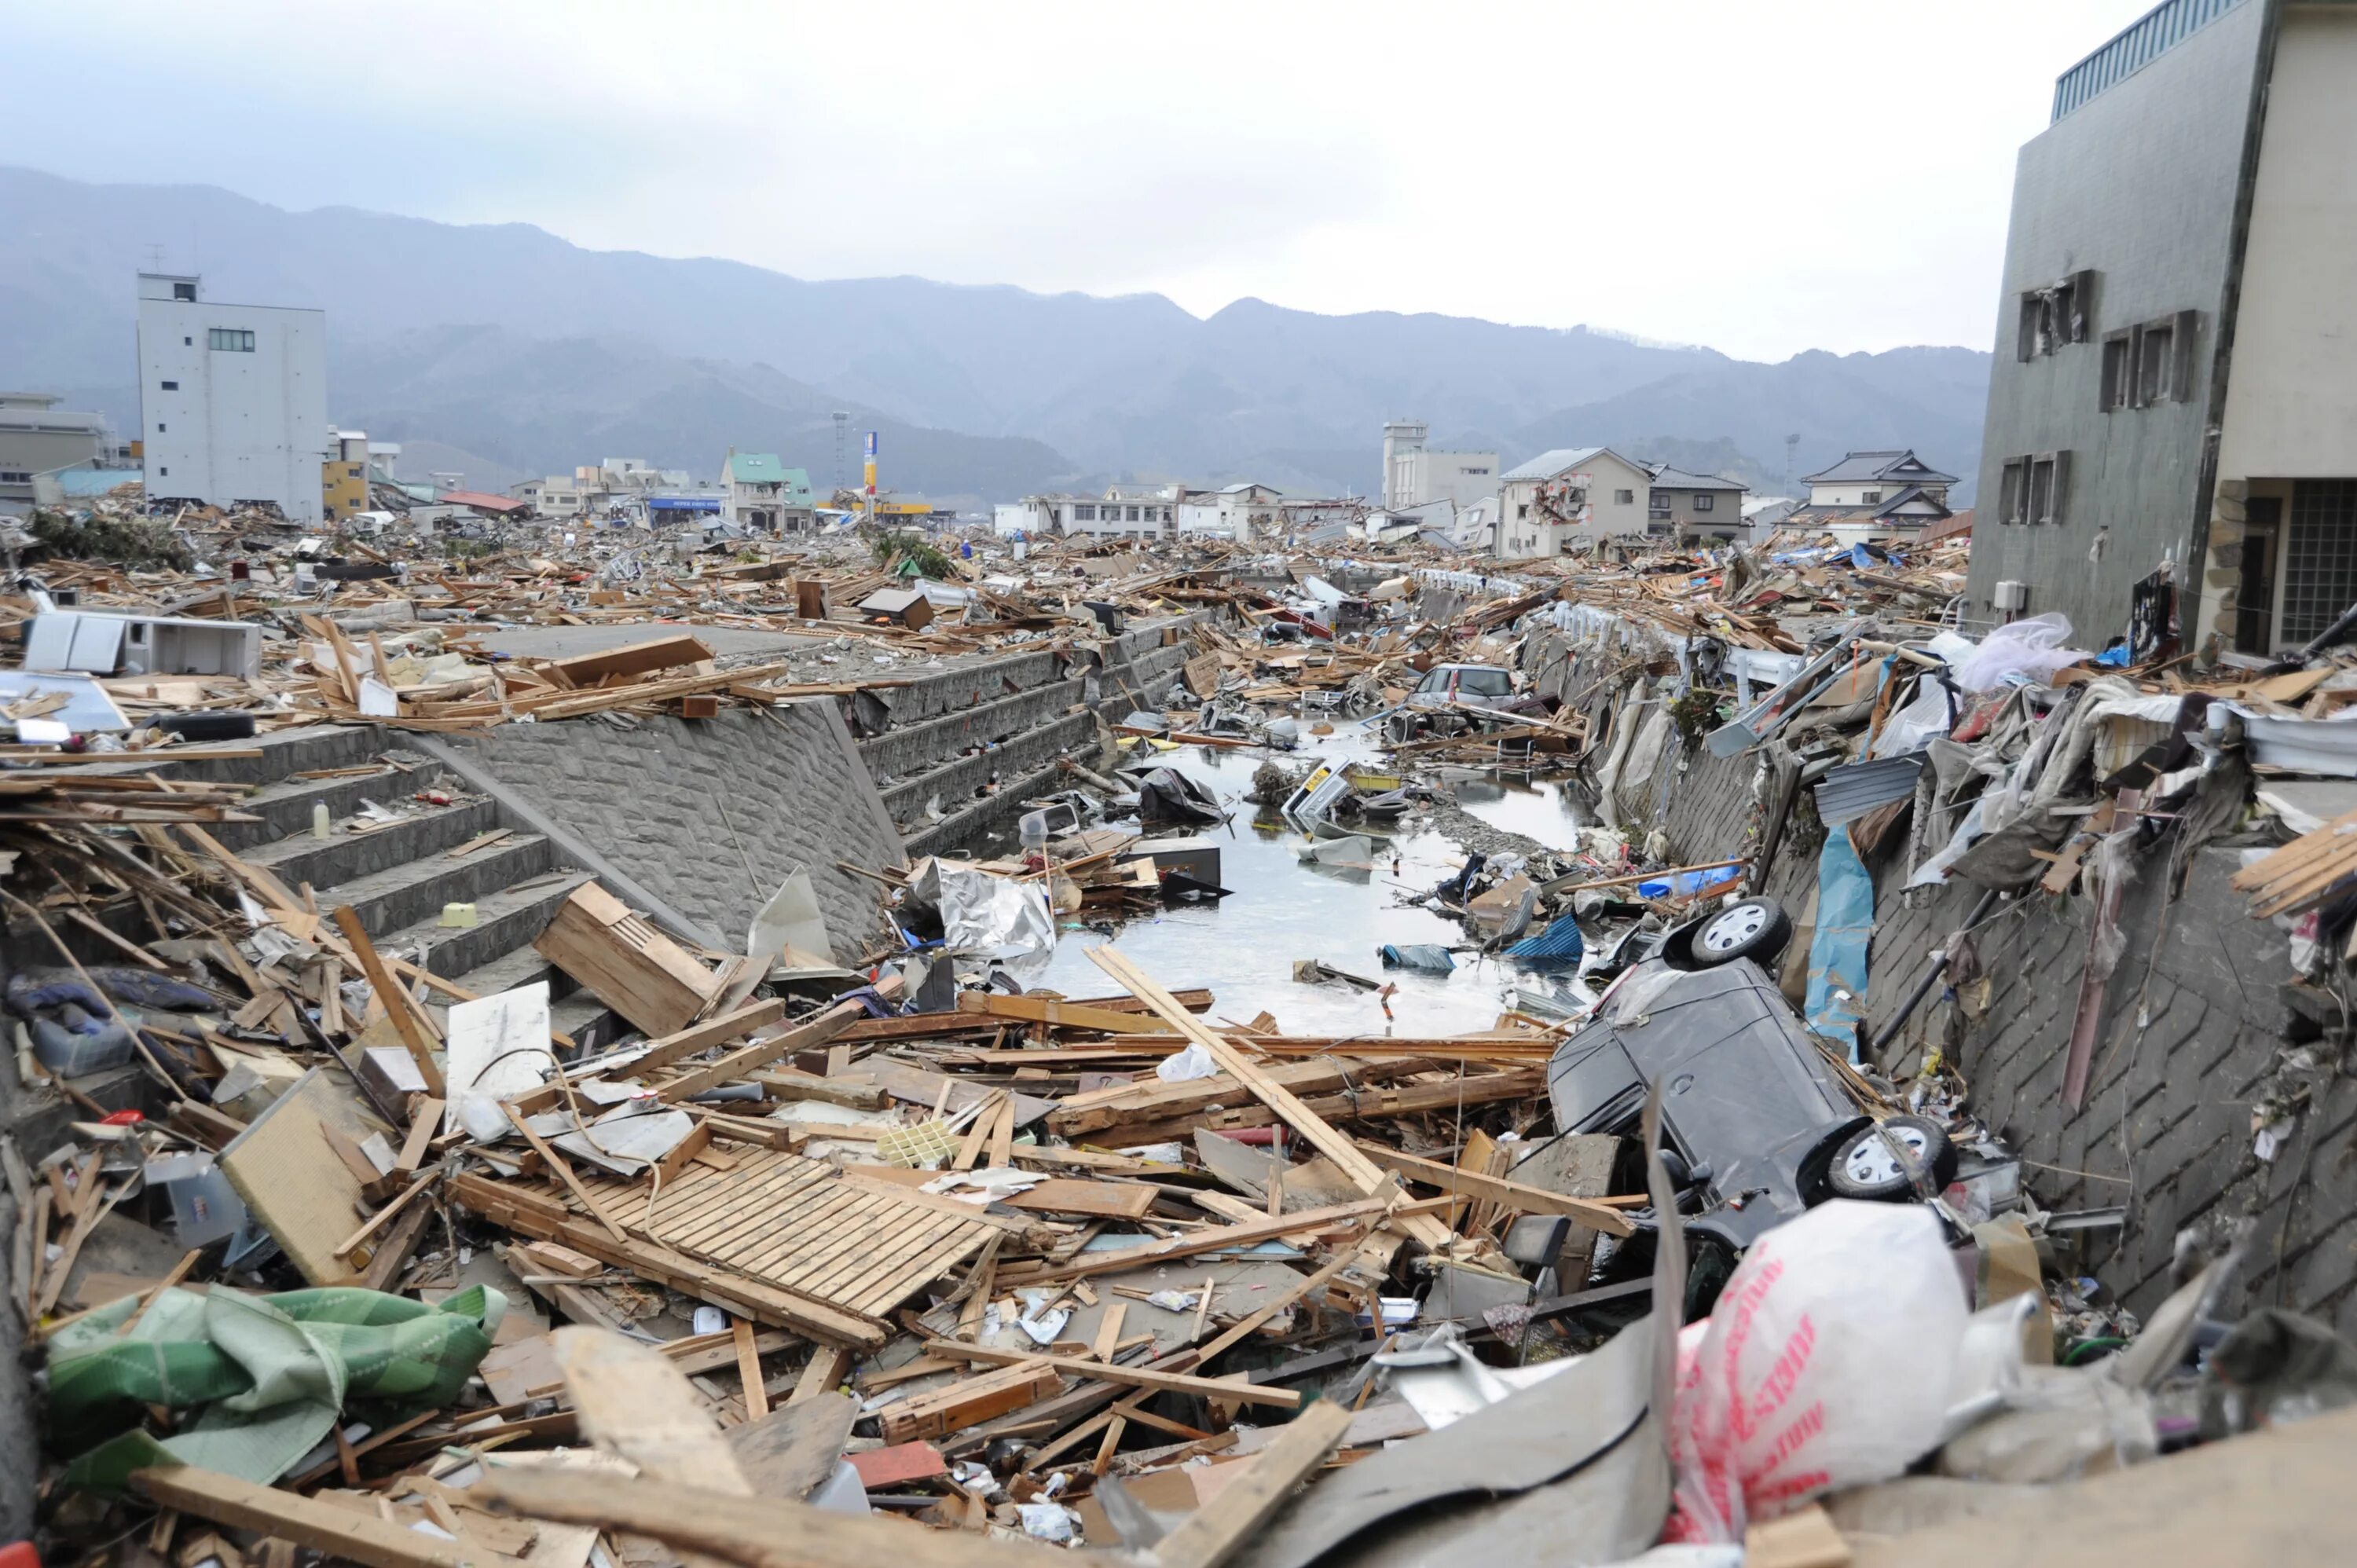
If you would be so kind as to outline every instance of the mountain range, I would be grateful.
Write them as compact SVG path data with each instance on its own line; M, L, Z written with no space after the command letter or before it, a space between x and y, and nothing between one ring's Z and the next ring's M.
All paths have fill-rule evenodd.
M967 502L1124 481L1263 482L1310 493L1378 493L1382 423L1401 416L1426 421L1436 446L1498 450L1509 465L1550 447L1591 445L1728 474L1765 494L1855 448L1906 446L1971 484L1977 464L1990 355L1964 348L1905 348L1877 354L1804 353L1771 365L1587 328L1542 328L1433 315L1319 315L1244 298L1203 319L1157 295L1101 297L887 277L816 283L736 262L587 250L527 224L453 225L339 207L291 212L210 187L100 185L0 166L0 378L97 408L136 428L134 274L144 267L201 273L205 298L324 307L328 317L330 417L404 445L404 474L456 467L483 489L619 455L713 477L726 449L775 450L824 486L834 474L834 411L878 433L885 485Z

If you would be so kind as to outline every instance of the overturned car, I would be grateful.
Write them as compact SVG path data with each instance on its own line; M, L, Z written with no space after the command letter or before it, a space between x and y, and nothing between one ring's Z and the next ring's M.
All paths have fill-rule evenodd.
M1549 1061L1549 1090L1558 1132L1636 1136L1649 1085L1663 1084L1663 1148L1689 1248L1688 1310L1705 1313L1745 1250L1762 1233L1830 1197L1895 1201L1938 1196L1956 1176L1959 1154L1940 1123L1911 1115L1869 1116L1845 1084L1840 1069L1803 1026L1767 971L1792 940L1792 922L1774 902L1752 898L1724 908L1670 931L1655 952L1630 965ZM1661 1216L1632 1210L1637 1235L1597 1251L1596 1283L1641 1277L1648 1269Z

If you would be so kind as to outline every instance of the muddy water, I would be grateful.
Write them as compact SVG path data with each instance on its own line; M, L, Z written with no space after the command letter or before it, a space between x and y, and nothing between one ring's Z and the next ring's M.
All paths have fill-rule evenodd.
M1569 848L1574 829L1598 822L1588 797L1570 781L1560 779L1528 780L1511 774L1451 769L1437 784L1439 793L1453 794L1459 809L1492 827L1526 837L1550 848Z
M1168 987L1209 986L1214 993L1213 1017L1245 1023L1265 1008L1290 1034L1435 1035L1486 1027L1496 1016L1510 973L1496 963L1459 952L1457 971L1445 976L1383 968L1376 950L1382 944L1463 944L1468 939L1462 926L1417 908L1396 908L1403 897L1426 890L1460 867L1464 857L1454 843L1427 831L1376 838L1372 870L1305 867L1297 855L1308 840L1274 815L1240 800L1266 753L1185 747L1162 758L1211 789L1237 813L1232 824L1205 832L1222 850L1221 882L1232 895L1212 906L1178 907L1120 926L1119 948ZM1072 995L1101 994L1118 988L1085 954L1106 939L1094 931L1065 929L1047 974L1029 983ZM1399 984L1388 1022L1373 993L1340 984L1304 985L1291 979L1294 962L1314 958L1355 974ZM1348 727L1324 745L1322 756L1376 763L1372 747L1353 743ZM1283 759L1292 768L1322 754L1306 749Z

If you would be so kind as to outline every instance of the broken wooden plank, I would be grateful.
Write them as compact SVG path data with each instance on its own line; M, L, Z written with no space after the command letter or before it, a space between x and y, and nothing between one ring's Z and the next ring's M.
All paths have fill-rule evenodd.
M1168 992L1110 944L1089 950L1090 959L1152 1007L1156 1014L1204 1048L1228 1072L1342 1170L1361 1191L1372 1194L1397 1190L1395 1178L1368 1159L1353 1141L1329 1124L1220 1035L1202 1025ZM1418 1214L1399 1217L1407 1233L1429 1251L1437 1252L1449 1246L1454 1233L1435 1217Z
M1320 1401L1286 1425L1269 1446L1254 1458L1245 1473L1200 1506L1152 1550L1157 1568L1219 1568L1271 1520L1297 1487L1309 1478L1340 1443L1353 1419L1351 1410L1336 1401Z
M823 1045L866 1014L858 1003L848 1002L838 1004L799 1026L749 1044L709 1065L686 1073L662 1085L657 1097L671 1104L740 1079L785 1055Z
M1049 1368L1075 1378L1096 1379L1165 1392L1180 1392L1247 1403L1261 1403L1296 1409L1301 1399L1292 1391L1197 1377L1147 1367L1108 1363L1084 1358L984 1347L951 1339L933 1338L924 1343L927 1353L1012 1367L1036 1365Z
M873 1568L883 1563L901 1568L1047 1568L1071 1561L1067 1554L1048 1547L963 1530L918 1529L881 1516L836 1513L801 1504L732 1496L695 1487L521 1466L488 1472L472 1492L529 1517L619 1530L649 1537L680 1549L710 1552L755 1568ZM445 1562L457 1563L456 1546Z
M1566 1215L1594 1230L1622 1238L1634 1233L1631 1222L1615 1208L1432 1161L1363 1140L1361 1144L1371 1159L1415 1183L1499 1204L1520 1213Z
M151 1467L132 1473L132 1487L163 1507L235 1529L247 1529L373 1568L461 1568L479 1561L480 1551L367 1514L197 1466Z
M420 1073L431 1096L439 1099L447 1096L443 1076L420 1027L408 993L394 981L370 939L356 910L347 904L334 909L333 918Z
M1057 1391L1061 1382L1055 1368L1017 1357L1016 1364L996 1372L964 1380L887 1406L879 1414L880 1433L888 1443L901 1443L947 1434L1030 1404Z

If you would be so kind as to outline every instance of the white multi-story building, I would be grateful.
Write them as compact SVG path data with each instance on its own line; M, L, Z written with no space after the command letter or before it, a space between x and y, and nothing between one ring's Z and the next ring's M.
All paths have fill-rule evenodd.
M1174 489L1142 490L1110 488L1101 495L1042 494L1025 498L1019 504L996 509L996 526L1001 532L1151 538L1167 537L1173 530L1178 491Z
M325 313L318 309L219 304L202 299L199 276L142 273L138 279L138 345L145 496L150 500L188 500L214 506L272 503L291 521L316 524L322 516L322 467L331 452L325 376Z
M1448 451L1426 446L1428 425L1419 421L1392 421L1383 427L1383 508L1392 510L1415 509L1444 499L1461 510L1500 491L1500 458L1496 452Z

